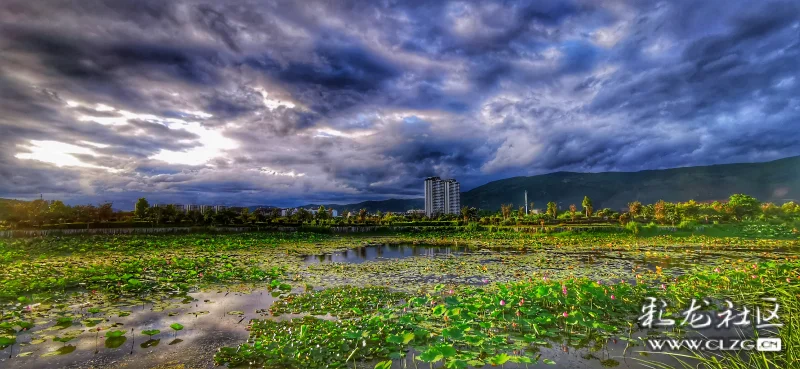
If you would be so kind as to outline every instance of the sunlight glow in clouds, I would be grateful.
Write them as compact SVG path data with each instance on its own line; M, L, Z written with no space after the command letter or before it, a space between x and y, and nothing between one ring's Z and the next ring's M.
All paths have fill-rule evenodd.
M266 167L262 167L258 170L265 174L276 176L300 177L306 176L305 175L305 173L297 173L293 170L287 172L283 172L271 169L272 168Z
M268 98L269 93L265 89L261 88L255 88L262 96L263 102L265 106L271 110L273 110L281 106L285 106L290 109L295 107L296 105L289 101L284 101L276 100Z
M170 129L183 129L199 136L196 147L182 151L167 150L163 149L158 153L150 157L150 159L159 160L171 164L179 164L196 166L205 164L211 160L222 155L224 151L238 148L238 143L222 135L220 131L206 128L197 122L190 122L177 118L166 118L151 114L141 114L123 110L117 110L113 107L97 103L93 108L97 111L106 112L116 112L120 116L103 117L84 115L77 117L82 121L90 121L105 125L120 126L129 124L129 120L141 120L161 124ZM185 113L200 119L207 119L214 115L201 111L189 111ZM70 100L66 105L71 108L82 106L92 106L88 104ZM100 148L108 147L108 145L86 141L82 141L84 144Z
M184 129L199 136L199 140L200 146L184 151L161 150L158 154L150 157L150 159L160 160L171 164L198 165L202 165L217 157L222 156L225 150L232 150L238 148L238 144L233 140L226 137L219 131L208 129L196 122L190 122L186 123L175 123L167 125L172 129Z
M15 155L16 159L35 160L48 163L53 164L59 167L81 167L103 169L112 172L119 172L116 169L85 163L76 158L73 154L99 156L92 149L55 141L48 141L30 140L31 146L21 146L32 152L28 153L20 153Z
M338 130L331 128L320 128L316 130L319 133L313 137L334 137L357 138L369 136L376 132L368 130L358 131L346 132Z

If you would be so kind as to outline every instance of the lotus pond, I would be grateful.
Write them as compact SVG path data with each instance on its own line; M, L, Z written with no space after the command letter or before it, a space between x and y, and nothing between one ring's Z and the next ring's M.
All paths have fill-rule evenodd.
M279 368L456 368L494 366L509 368L691 367L798 367L798 299L800 295L800 265L797 240L758 238L714 238L702 236L662 236L639 238L623 234L583 234L539 235L484 233L435 233L388 236L339 236L312 234L253 233L249 234L63 237L0 240L0 367L29 368L70 367L212 367L216 365ZM694 298L730 299L738 304L763 304L762 297L775 297L781 301L783 352L754 355L732 354L715 357L684 357L648 352L642 338L693 335L689 330L678 328L654 330L641 329L636 322L646 296L666 300L675 316Z

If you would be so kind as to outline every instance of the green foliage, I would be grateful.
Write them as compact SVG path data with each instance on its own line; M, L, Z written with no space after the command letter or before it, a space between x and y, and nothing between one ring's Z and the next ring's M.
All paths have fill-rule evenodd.
M120 330L111 330L113 331L108 331L105 333L105 337L110 338L114 338L123 336L127 332Z
M592 215L593 213L593 205L592 201L588 196L584 196L583 200L582 201L582 207L584 210L585 215L588 217Z
M16 343L16 338L13 336L0 335L0 348L5 348L12 345Z
M625 224L625 229L632 233L632 234L637 235L641 232L640 225L636 222L630 222Z
M465 230L469 232L477 232L483 230L483 228L479 223L475 222L469 222L466 227L465 225Z
M258 320L252 323L251 336L247 343L221 349L215 357L216 364L234 366L246 363L266 367L301 367L306 368L345 367L350 362L391 357L412 342L418 354L417 360L433 364L443 362L443 367L463 367L462 364L483 362L500 366L508 362L537 363L536 347L549 347L551 341L559 341L569 337L578 341L578 345L597 340L604 341L611 337L625 337L630 323L639 316L642 301L649 296L666 300L669 314L677 314L687 300L699 296L732 299L737 305L755 303L766 286L780 286L788 297L800 292L800 283L794 281L800 264L796 261L762 262L753 267L749 264L721 266L712 271L710 267L666 280L641 280L637 283L601 284L594 280L579 278L555 281L545 280L519 281L484 287L461 286L451 293L440 287L408 298L404 304L392 305L349 319L331 321L308 317L288 321ZM785 368L791 357L777 359ZM783 330L782 334L793 337L798 334ZM518 350L520 355L509 355Z
M731 195L727 205L736 218L737 219L741 219L753 217L760 209L760 202L754 197L742 194Z
M350 286L343 286L303 294L286 296L272 305L270 312L275 315L290 313L307 312L316 315L323 315L328 314L342 318L346 318L372 312L381 307L398 303L408 296L403 293L393 292L386 288L378 287L357 288Z
M558 210L557 205L555 202L548 202L547 204L547 208L546 212L550 217L555 218L556 218L558 214Z

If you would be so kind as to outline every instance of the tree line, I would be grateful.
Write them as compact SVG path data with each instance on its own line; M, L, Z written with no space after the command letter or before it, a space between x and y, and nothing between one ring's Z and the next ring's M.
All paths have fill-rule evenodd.
M793 201L789 201L779 206L771 202L760 202L754 197L743 194L733 194L726 201L700 202L693 200L682 202L670 202L662 200L652 204L644 204L638 201L630 202L624 211L616 211L609 208L595 210L592 200L587 196L583 199L580 210L576 204L571 204L565 209L560 209L557 203L548 201L544 214L531 210L526 214L522 205L515 211L512 204L503 204L499 211L482 216L479 221L484 224L504 224L535 223L557 221L615 221L624 225L630 222L651 222L667 225L677 225L683 222L716 223L723 222L735 222L751 220L774 221L794 221L800 219L800 205ZM535 203L530 203L530 210L534 208Z
M60 201L23 201L3 200L0 204L0 225L17 228L74 223L147 222L151 224L203 225L292 224L332 225L365 224L393 224L405 222L450 222L477 223L487 225L541 224L557 222L618 222L624 225L631 222L652 222L668 225L677 225L683 222L697 222L704 223L760 220L797 221L800 217L800 206L791 200L779 206L770 202L760 202L756 198L742 194L735 194L725 201L718 201L702 203L691 200L684 202L669 202L662 200L652 204L643 204L637 200L629 203L626 211L617 211L607 208L595 210L592 200L587 195L579 206L572 204L563 210L554 202L547 202L544 214L533 210L535 203L530 203L527 214L523 205L516 208L511 204L501 205L500 211L479 210L473 207L462 207L459 214L441 214L428 218L421 214L368 213L366 209L344 210L340 217L334 217L331 210L321 206L314 212L303 209L287 209L285 213L279 208L260 208L252 211L248 208L228 208L217 211L213 209L182 211L173 205L151 206L145 198L140 198L136 203L134 211L115 211L111 202L97 205L67 205Z

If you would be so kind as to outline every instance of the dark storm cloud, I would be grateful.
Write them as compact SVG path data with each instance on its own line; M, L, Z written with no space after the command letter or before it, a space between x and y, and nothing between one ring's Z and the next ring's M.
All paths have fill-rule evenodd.
M291 204L420 196L420 179L433 175L459 178L466 189L501 177L559 171L637 170L740 161L759 161L800 154L799 105L800 5L790 1L752 3L743 1L610 2L580 1L493 2L251 1L220 3L197 1L9 1L0 6L0 136L0 196L34 196L39 192L83 202L102 197L127 205L141 195L160 201ZM78 161L83 167L57 166L53 158ZM35 161L19 155L45 155Z

